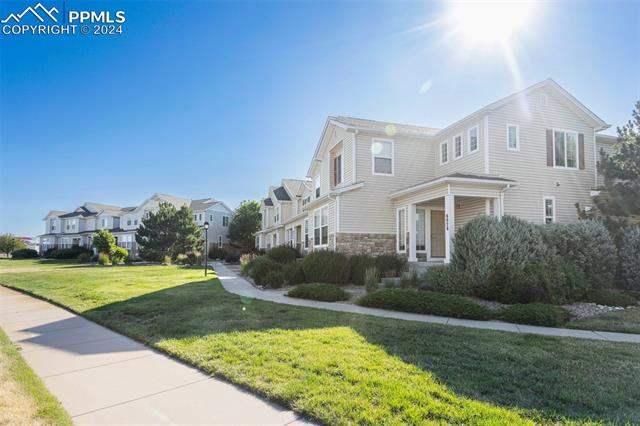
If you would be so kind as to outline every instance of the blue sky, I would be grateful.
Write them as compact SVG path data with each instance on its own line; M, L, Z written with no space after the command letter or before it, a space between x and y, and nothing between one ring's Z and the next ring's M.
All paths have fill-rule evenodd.
M640 2L539 1L525 25L509 39L520 76L515 75L501 48L491 43L471 47L466 39L445 36L449 29L439 19L450 6L441 2L268 2L158 1L114 2L66 1L66 8L125 10L127 19L122 36L0 36L0 138L0 231L32 236L42 233L42 218L51 209L70 210L88 200L125 206L137 204L156 191L195 198L214 196L234 207L242 200L263 197L268 184L277 184L282 177L303 177L327 115L345 115L442 127L487 104L535 82L552 77L615 128L628 120L634 102L640 98ZM1 1L0 16L20 11L32 3ZM46 6L61 6L62 1L41 1Z

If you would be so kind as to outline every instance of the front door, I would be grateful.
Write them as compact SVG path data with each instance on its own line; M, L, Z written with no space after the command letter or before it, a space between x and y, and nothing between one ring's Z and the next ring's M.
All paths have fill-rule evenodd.
M445 258L445 213L441 210L431 210L430 222L431 228L431 238L430 245L432 258Z

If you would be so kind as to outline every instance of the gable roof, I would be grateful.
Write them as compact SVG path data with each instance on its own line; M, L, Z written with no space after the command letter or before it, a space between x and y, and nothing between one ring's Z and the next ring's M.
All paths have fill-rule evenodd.
M273 202L272 202L271 198L266 198L262 200L264 205L267 206L271 207L273 206Z
M566 101L572 105L589 121L593 123L596 131L603 130L611 126L590 110L556 82L552 78L544 80L492 103L470 114L439 131L438 135L442 134L456 127L461 123L465 121L485 114L511 102L531 92L544 87L551 87L557 91L560 95L564 97Z
M213 198L207 198L203 199L191 200L190 208L195 211L205 210L215 205L221 203Z
M282 186L276 188L272 191L277 200L282 201L291 201L291 199L286 189Z

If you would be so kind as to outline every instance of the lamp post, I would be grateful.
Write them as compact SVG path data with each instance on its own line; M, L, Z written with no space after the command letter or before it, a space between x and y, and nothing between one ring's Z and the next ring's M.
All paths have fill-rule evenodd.
M205 277L207 276L208 262L208 233L209 223L205 221L204 223L205 237L205 261L204 259L205 265Z

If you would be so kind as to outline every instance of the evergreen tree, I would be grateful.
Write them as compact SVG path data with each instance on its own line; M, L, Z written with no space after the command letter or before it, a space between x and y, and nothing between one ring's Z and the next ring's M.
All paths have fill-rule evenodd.
M614 144L612 154L608 155L602 149L600 153L601 159L598 164L598 170L604 177L604 185L600 190L600 194L594 198L595 208L583 215L582 217L601 218L613 234L619 237L620 230L627 225L640 223L640 100L632 113L633 119L624 126L618 129L618 141Z
M244 247L253 247L255 244L254 238L256 233L260 230L261 224L260 203L252 200L244 200L235 211L232 219L229 225L228 238L234 243Z
M202 251L204 246L204 232L196 222L192 211L188 206L183 206L178 210L176 211L175 218L176 241L174 243L173 250L171 255L174 259L179 254L186 254L191 252L195 252L199 255Z

